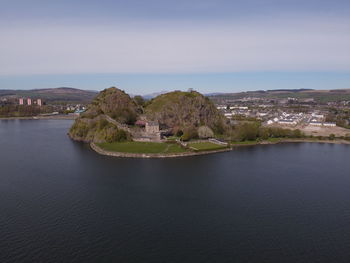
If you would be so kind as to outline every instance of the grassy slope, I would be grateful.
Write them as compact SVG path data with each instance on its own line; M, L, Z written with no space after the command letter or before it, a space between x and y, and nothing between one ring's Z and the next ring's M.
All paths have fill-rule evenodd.
M222 149L226 148L226 146L216 144L209 142L196 142L194 143L189 143L189 147L191 147L199 151L215 150Z
M181 148L178 144L157 143L153 142L125 142L121 143L101 143L97 145L103 149L109 151L119 152L132 153L177 153L186 152L186 149Z

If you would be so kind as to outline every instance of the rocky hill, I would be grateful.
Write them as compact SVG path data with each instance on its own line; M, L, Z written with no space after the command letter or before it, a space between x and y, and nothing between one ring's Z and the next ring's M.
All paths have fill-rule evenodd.
M222 115L208 98L195 91L187 92L175 91L160 95L150 101L145 110L147 117L152 120L157 120L160 124L162 126L166 128L177 128L184 129L190 127L197 128L201 126L208 126L216 132L220 133L224 125L224 119Z
M123 140L129 140L134 136L140 132L140 127L135 126L135 122L139 119L143 119L143 121L158 121L161 129L166 129L171 132L175 133L179 131L186 132L190 137L189 131L196 133L200 127L206 127L217 133L222 133L225 125L224 117L218 111L212 102L201 94L195 91L187 92L176 91L160 95L149 101L144 105L139 105L135 99L131 99L129 95L122 91L116 88L110 88L101 92L92 102L88 107L88 110L84 113L76 120L69 133L70 137L76 140L84 141L88 142L93 141L97 142Z
M87 142L107 142L129 140L131 139L131 135L128 131L127 125L133 125L138 115L140 110L134 101L125 92L113 87L102 91L99 94L88 107L87 111L82 114L81 117L76 120L69 132L70 137L75 140ZM119 123L119 127L118 127L115 123ZM124 124L125 129L121 128ZM111 121L112 119L116 121Z

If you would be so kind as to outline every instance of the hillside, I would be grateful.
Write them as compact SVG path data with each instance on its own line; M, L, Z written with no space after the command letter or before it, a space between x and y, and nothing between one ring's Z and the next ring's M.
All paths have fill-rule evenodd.
M122 141L131 139L131 135L128 133L127 128L123 129L113 123L119 123L121 127L123 125L132 125L135 123L136 119L140 112L139 108L136 104L130 97L130 96L123 91L113 87L104 90L99 93L88 107L87 111L82 114L81 117L76 120L69 132L70 137L75 140L89 142L93 141L96 142L112 142L118 140Z
M92 101L94 97L99 93L95 91L81 90L72 88L60 87L62 88L44 89L22 90L0 90L0 97L13 97L17 98L22 97L29 97L34 99L39 98L43 99L47 102L68 102L87 103Z
M184 92L176 91L160 95L150 101L144 106L138 105L136 101L123 91L116 88L110 88L103 91L89 104L88 109L81 117L76 120L69 133L70 137L76 140L90 142L92 141L97 142L130 140L132 136L136 137L145 132L134 124L137 120L150 121L157 121L161 129L166 129L175 133L180 130L189 133L199 131L199 126L202 130L218 133L222 133L225 125L224 118L218 111L212 102L201 94L195 91L189 92Z
M216 132L221 132L224 125L224 120L222 116L218 111L214 105L208 98L197 92L193 91L189 92L175 91L160 95L150 101L145 110L146 115L149 119L158 121L160 125L169 128L173 128L177 127L181 129L191 127L208 126Z
M208 94L209 98L216 102L219 102L224 99L227 100L234 100L241 99L247 97L262 98L266 98L270 99L279 98L281 99L291 97L301 99L313 99L317 102L330 102L337 101L350 100L350 89L326 90L297 89L290 90L269 90L265 91L261 90L257 91L253 91L234 93L230 93Z

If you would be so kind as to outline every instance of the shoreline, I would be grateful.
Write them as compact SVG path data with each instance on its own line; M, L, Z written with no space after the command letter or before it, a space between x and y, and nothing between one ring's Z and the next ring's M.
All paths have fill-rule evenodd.
M213 154L226 152L234 150L236 148L253 146L266 145L271 145L287 143L316 143L333 144L337 144L350 145L350 141L342 140L327 140L297 139L284 139L286 140L281 140L274 142L268 141L264 141L248 144L236 144L224 149L208 151L196 152L190 152L170 154L164 154L158 153L160 154L148 153L136 153L116 152L108 151L104 150L91 141L90 148L100 155L123 158L148 158L146 159L155 158L173 158L195 156Z
M19 117L0 117L0 120L75 120L75 119L80 116L59 115L53 115L49 116L37 116Z
M171 158L186 157L191 156L204 155L218 153L230 151L232 150L232 148L228 148L217 150L208 151L194 152L186 152L180 153L166 154L158 153L160 154L152 153L133 153L117 152L107 151L96 145L95 143L91 142L90 145L91 149L92 149L99 154L107 156L117 157L128 158Z
M304 139L282 139L275 141L264 141L256 142L249 144L235 144L231 145L232 148L236 147L249 146L266 145L270 145L286 143L316 143L333 144L337 144L350 145L350 141L345 140L341 139L328 140L312 139L306 138Z

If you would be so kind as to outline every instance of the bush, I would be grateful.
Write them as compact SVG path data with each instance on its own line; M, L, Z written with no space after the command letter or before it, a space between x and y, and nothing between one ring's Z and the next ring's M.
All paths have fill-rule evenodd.
M329 137L330 140L334 140L335 138L335 134L330 134Z
M120 128L116 134L116 140L114 140L120 142L129 140L129 136L128 132L124 131L126 130L121 129Z
M181 140L185 141L189 141L189 140L198 138L198 134L196 129L193 127L189 128L186 128L184 131L183 135L181 136Z
M101 119L98 121L98 125L97 125L99 130L101 130L105 128L109 123L106 119Z
M199 138L204 139L210 138L214 137L214 132L207 126L202 126L198 128L198 134Z
M183 135L183 131L180 129L174 134L178 137L181 137Z
M259 129L260 123L256 122L247 122L236 126L232 134L232 139L233 141L237 141L256 140L258 137L259 133Z
M295 130L294 129L292 133L293 137L294 138L299 138L303 137L303 133L298 129Z
M261 138L263 140L267 140L270 136L269 129L264 127L261 127L259 130L258 134L259 138Z
M73 125L70 130L70 133L74 136L80 137L81 139L85 139L89 131L89 127L88 124L80 120L77 120Z

